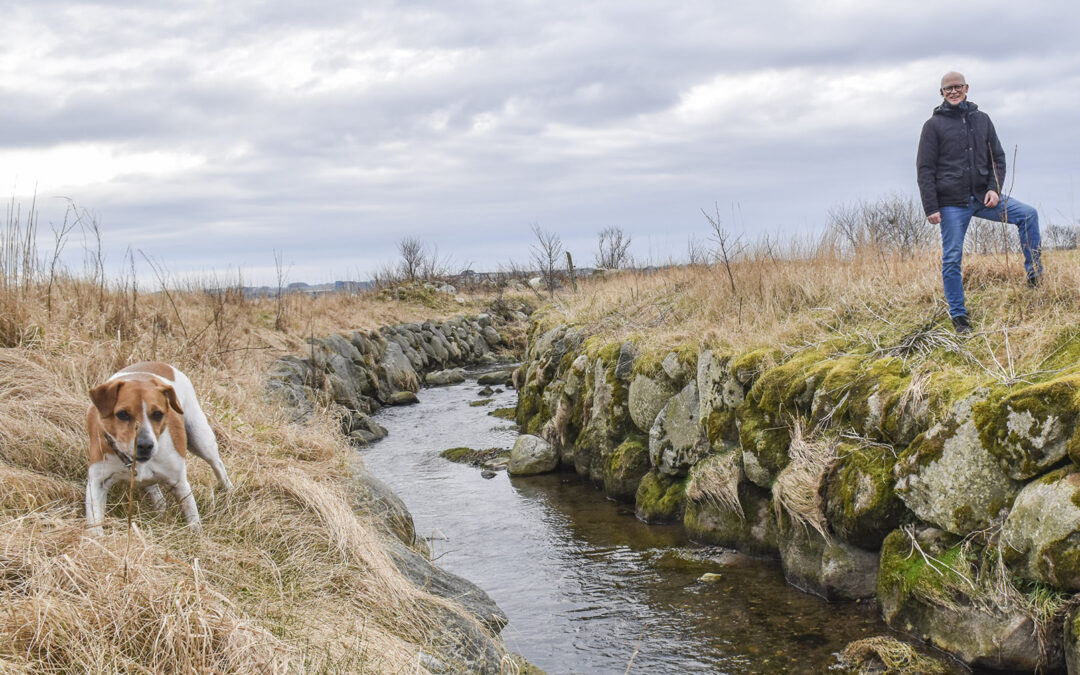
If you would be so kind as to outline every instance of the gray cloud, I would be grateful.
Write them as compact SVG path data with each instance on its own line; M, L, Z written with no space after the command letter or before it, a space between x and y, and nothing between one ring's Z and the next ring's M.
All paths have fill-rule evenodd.
M938 100L935 83L943 70L961 68L972 84L972 97L993 116L1007 146L1019 145L1017 192L1059 221L1071 219L1078 134L1071 119L1080 90L1080 56L1067 48L1079 10L1043 3L966 2L889 4L687 2L663 9L651 2L588 3L392 2L77 3L8 2L8 28L0 52L0 174L23 199L35 182L43 183L43 218L57 220L63 194L98 213L111 260L119 260L128 246L146 251L180 272L244 265L256 275L272 266L273 250L284 251L297 276L323 282L329 273L364 276L394 257L397 238L418 235L457 261L484 268L527 259L533 221L575 243L577 259L589 259L596 231L618 224L634 235L637 256L681 255L688 237L708 234L700 209L718 205L732 227L754 234L817 232L835 204L915 189L913 158L918 129Z

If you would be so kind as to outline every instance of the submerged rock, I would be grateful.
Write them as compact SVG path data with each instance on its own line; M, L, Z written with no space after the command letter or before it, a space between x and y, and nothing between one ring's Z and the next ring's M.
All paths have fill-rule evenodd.
M812 528L783 516L777 537L781 560L786 580L797 588L829 600L842 599L851 600L874 597L875 592L879 560L877 552L864 550L834 538L827 538Z
M685 480L661 473L652 468L641 480L635 497L636 513L637 517L646 523L670 523L682 520L685 507Z

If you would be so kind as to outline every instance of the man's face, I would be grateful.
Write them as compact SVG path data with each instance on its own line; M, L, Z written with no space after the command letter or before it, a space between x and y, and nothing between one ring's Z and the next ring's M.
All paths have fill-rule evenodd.
M951 74L943 78L941 85L941 94L951 105L956 105L965 100L968 90L968 86L961 75Z

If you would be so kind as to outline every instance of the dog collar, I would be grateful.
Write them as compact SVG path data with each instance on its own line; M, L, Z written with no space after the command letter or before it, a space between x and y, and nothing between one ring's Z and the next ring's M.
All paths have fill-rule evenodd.
M125 467L131 468L133 462L130 456L121 451L115 438L106 432L104 434L111 449L121 460Z

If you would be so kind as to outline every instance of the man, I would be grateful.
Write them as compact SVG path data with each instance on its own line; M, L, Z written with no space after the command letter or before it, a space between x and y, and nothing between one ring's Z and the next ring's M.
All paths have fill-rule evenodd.
M940 92L944 99L923 126L917 156L918 183L925 213L930 223L940 225L942 241L942 274L945 296L956 333L968 333L971 329L965 303L961 272L963 243L972 216L1017 225L1024 259L1028 285L1034 287L1039 284L1042 272L1038 215L1035 209L1003 193L1006 171L1005 154L989 116L967 99L968 86L962 73L950 72L942 77Z

